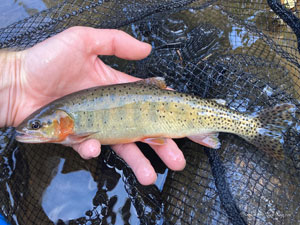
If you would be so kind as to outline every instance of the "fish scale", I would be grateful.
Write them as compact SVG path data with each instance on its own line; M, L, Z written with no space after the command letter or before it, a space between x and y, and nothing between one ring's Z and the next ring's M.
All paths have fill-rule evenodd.
M294 104L283 103L272 108L263 110L255 116L245 113L240 113L226 107L223 100L215 99L202 99L196 96L181 93L167 89L162 78L150 78L141 81L130 83L96 87L70 94L51 103L29 116L17 129L18 133L17 140L25 142L48 142L68 144L79 143L87 139L97 139L103 144L117 144L143 141L152 144L165 144L165 138L178 138L187 137L200 144L213 148L218 148L220 143L217 137L218 132L232 133L237 135L277 158L283 158L283 133L292 122L293 115L295 108ZM59 135L54 138L53 133Z

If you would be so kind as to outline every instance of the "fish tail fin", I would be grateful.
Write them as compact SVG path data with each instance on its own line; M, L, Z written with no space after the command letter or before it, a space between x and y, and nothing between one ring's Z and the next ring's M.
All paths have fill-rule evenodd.
M248 136L249 135L241 136L246 140L258 148L263 150L273 157L280 160L284 158L284 151L283 147L284 141L284 133L287 129L287 128L293 124L293 117L296 110L296 106L292 104L287 103L283 103L275 106L275 107L263 110L255 117L257 124L253 134Z

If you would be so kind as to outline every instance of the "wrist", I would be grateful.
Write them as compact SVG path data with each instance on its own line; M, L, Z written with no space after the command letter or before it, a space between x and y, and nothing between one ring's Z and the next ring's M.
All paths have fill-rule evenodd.
M0 127L11 126L16 126L17 120L16 122L18 112L20 109L22 90L21 74L22 66L22 61L23 52L16 52L2 51L0 54L0 66L1 64L0 71Z

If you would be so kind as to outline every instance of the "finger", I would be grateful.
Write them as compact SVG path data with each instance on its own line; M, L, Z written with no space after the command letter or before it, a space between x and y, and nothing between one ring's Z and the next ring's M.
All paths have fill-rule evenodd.
M151 51L151 45L140 41L134 38L128 34L122 31L118 30L113 30L105 29L107 30L97 29L91 30L92 35L89 35L90 40L89 41L92 45L92 52L99 55L114 55L120 58L131 60L135 60L142 59L149 55Z
M168 167L172 170L181 170L185 168L186 162L184 156L182 152L178 147L175 142L171 139L167 139L167 143L164 145L150 145L155 151L157 154Z
M87 48L88 52L99 55L114 55L120 58L131 60L135 60L142 59L149 55L151 51L151 45L140 41L134 38L128 34L122 31L113 29L98 29L87 27L71 27L67 32L79 35L84 41Z
M153 184L156 180L157 176L155 171L148 159L144 156L138 147L133 142L129 144L113 145L112 147L115 152L122 158L124 159L127 164L131 167L139 182L143 185L148 185Z
M80 156L84 159L89 159L93 158L98 157L101 151L101 145L99 141L95 139L90 139L78 144L72 145L73 149L78 152Z

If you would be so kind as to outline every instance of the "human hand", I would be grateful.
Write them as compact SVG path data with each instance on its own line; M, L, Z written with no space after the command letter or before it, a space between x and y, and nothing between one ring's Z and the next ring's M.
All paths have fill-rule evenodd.
M21 123L24 119L37 109L58 98L73 92L95 86L136 81L136 78L115 70L102 62L97 56L100 55L114 55L120 58L131 60L137 60L145 57L151 52L151 46L135 39L123 32L116 30L103 30L84 27L73 27L40 43L33 47L21 52L16 52L14 56L8 59L14 58L16 60L9 63L10 69L15 70L15 76L11 83L9 99L7 106L1 108L8 109L4 112L0 110L0 114L4 121L0 121L0 125L12 125L16 126ZM113 150L121 157L123 158L132 169L140 183L146 185L154 183L156 179L156 174L148 159L143 155L138 147L133 143L112 146ZM184 168L185 164L184 156L173 140L168 139L166 144L161 146L151 145L154 150L169 168L173 170L180 170ZM91 139L72 146L83 158L88 159L93 157L97 157L100 153L101 145L98 140ZM7 76L8 73L2 70L3 76Z

